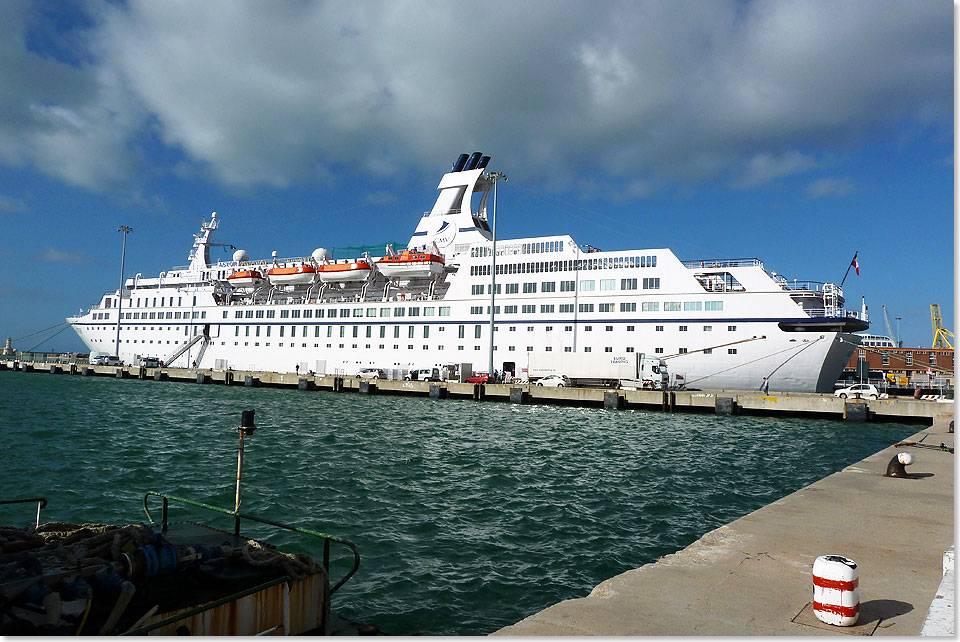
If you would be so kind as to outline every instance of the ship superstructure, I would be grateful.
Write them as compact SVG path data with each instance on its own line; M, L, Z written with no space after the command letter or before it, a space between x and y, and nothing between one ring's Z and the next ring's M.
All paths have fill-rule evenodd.
M758 389L766 376L774 390L829 392L860 339L851 333L868 328L866 320L845 309L841 287L831 283L791 280L768 270L758 258L680 260L668 248L604 251L578 244L568 235L496 240L493 364L489 362L493 242L487 207L493 180L485 171L490 158L479 153L461 155L437 185L440 192L433 209L423 214L405 250L335 260L320 247L309 256L252 260L241 249L228 261L210 262L210 249L220 220L215 212L195 236L188 266L165 271L154 278L127 278L122 290L107 292L88 312L68 320L92 352L118 354L127 364L149 355L171 366L353 374L363 367L376 367L395 372L468 363L476 370L497 370L523 377L529 352L641 352L667 359L675 383L703 389Z

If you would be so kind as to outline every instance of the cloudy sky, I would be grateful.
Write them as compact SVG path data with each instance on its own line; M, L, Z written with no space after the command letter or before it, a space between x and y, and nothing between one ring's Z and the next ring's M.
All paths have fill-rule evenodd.
M953 113L954 10L952 2L679 0L454 2L159 1L46 3L4 0L0 5L0 261L0 334L27 350L45 335L25 336L62 321L120 283L121 224L135 228L127 240L127 276L183 265L200 220L216 209L222 221L218 239L247 249L253 257L307 255L315 248L407 241L420 213L432 207L437 182L460 152L484 151L510 180L499 189L500 238L564 233L604 249L671 248L681 259L755 257L788 278L838 282L857 250L862 271L844 284L848 306L857 309L865 296L877 332L886 334L881 304L907 346L930 345L929 303L940 303L947 324L954 320ZM69 329L42 344L39 349L82 349Z

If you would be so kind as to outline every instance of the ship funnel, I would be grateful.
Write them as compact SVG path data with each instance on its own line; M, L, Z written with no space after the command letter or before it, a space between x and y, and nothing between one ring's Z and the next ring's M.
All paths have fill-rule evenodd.
M470 157L464 169L466 171L476 169L477 165L483 153L478 151L473 153Z
M491 157L489 156L482 156L477 166L478 169L485 169L487 166L489 162Z
M452 172L458 172L462 171L468 159L468 154L464 153L459 156L457 160L453 165Z

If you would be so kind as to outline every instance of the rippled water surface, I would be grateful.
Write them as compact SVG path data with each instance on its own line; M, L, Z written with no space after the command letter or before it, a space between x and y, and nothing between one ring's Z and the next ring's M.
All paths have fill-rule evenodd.
M40 494L49 498L43 521L131 523L145 519L139 501L149 489L232 508L240 411L255 408L258 430L246 444L243 511L352 539L362 552L361 570L333 597L336 612L396 634L486 634L561 600L586 595L598 582L684 547L710 531L918 431L918 427L893 424L847 424L839 421L736 417L526 405L351 394L0 372L0 499ZM298 535L256 532L287 549L321 555L317 544ZM25 524L32 509L0 507L0 523ZM212 519L175 506L170 518ZM348 566L335 556L332 576L336 580Z

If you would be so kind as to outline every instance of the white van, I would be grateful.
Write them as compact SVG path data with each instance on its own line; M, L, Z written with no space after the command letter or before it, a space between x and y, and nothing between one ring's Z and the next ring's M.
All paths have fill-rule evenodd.
M432 381L440 381L440 373L438 368L435 367L431 368L426 368L416 369L409 371L405 378L407 380Z
M102 354L100 355L92 356L89 361L90 365L95 366L99 365L110 366L122 366L123 362L117 356Z

